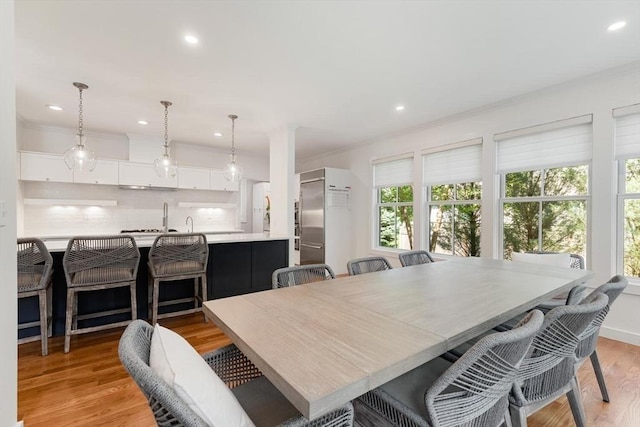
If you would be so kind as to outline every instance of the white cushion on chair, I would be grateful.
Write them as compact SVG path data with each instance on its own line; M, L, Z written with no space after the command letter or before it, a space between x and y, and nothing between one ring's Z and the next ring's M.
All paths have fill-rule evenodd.
M514 252L511 254L513 262L524 262L556 266L570 268L570 264L571 260L569 253L549 254L538 254L520 253Z
M187 341L175 332L156 324L151 342L150 357L150 367L168 384L173 388L178 396L196 413L208 424L214 426L249 427L254 425L231 391Z

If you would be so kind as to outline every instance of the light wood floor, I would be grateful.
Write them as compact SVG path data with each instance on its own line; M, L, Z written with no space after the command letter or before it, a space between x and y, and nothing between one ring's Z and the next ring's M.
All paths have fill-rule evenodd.
M64 355L63 350L63 340L60 336L49 340L49 355L45 357L40 356L40 342L19 345L18 376L18 419L24 420L26 427L47 426L155 426L154 422L143 395L121 366L117 353L118 341L123 329L82 335L72 339L71 353ZM598 350L611 397L611 403L603 403L589 362L585 363L578 372L589 426L640 426L640 347L600 338ZM211 323L204 323L200 314L160 321L163 325L174 330L183 336L201 353L215 349L230 342L222 332ZM529 427L574 426L567 400L563 397L529 418Z

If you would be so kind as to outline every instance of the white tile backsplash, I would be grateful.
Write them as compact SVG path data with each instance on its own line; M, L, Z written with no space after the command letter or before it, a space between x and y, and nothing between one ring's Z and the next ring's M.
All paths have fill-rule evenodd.
M24 236L47 236L118 233L121 229L162 229L162 210L163 202L167 202L169 207L169 227L182 232L187 231L186 216L193 217L194 231L208 231L239 229L237 208L178 208L178 202L198 202L221 203L238 205L238 192L228 192L187 190L166 191L144 190L128 190L113 186L36 182L24 182L23 198L46 199L116 200L119 205L106 207L92 206L68 206L24 205Z

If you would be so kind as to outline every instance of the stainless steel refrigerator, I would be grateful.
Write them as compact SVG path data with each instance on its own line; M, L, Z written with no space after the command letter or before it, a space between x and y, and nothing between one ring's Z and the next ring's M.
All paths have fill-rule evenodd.
M350 171L346 170L330 168L325 168L302 173L300 177L300 265L309 264L324 263L328 264L339 274L346 271L346 266L350 253L350 221L351 199Z

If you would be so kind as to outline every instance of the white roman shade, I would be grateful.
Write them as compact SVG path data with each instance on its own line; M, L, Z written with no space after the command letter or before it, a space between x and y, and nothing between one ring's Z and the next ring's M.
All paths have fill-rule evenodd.
M391 158L376 160L373 162L374 172L374 186L377 188L394 186L407 185L413 184L413 154L407 154Z
M549 168L582 164L590 162L592 156L592 116L588 115L494 135L497 146L497 170L501 173Z
M457 148L441 149L441 151L427 152L423 155L423 180L425 185L437 185L481 181L482 145L482 139L479 138Z
M614 110L615 124L615 156L618 160L627 158L640 157L640 104L633 106Z

